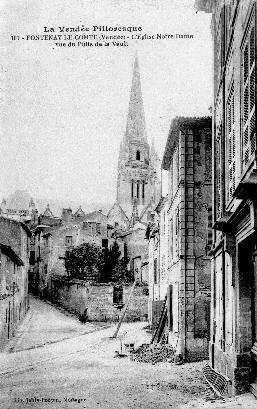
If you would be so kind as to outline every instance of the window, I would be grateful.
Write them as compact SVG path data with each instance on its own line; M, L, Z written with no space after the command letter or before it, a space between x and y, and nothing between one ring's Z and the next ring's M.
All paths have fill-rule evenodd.
M242 50L242 111L243 120L242 139L242 151L243 155L242 160L242 167L244 168L251 162L254 157L256 146L256 104L255 100L256 76L256 52L255 48L256 46L256 36L254 20L254 16L253 16L247 32L244 44Z
M138 180L137 183L137 198L139 198L140 182Z
M137 150L136 155L136 160L140 160L140 152L141 151Z
M179 252L179 209L177 209L176 215L175 232L175 252L177 256Z
M128 256L128 252L127 245L128 244L124 243L124 256L123 256L125 261L126 259L127 261Z
M66 236L65 241L66 246L71 246L72 244L72 236Z
M158 272L158 262L156 257L154 260L154 282L156 285L159 281Z
M235 189L235 174L236 170L235 139L235 126L234 103L234 81L232 81L227 102L226 112L227 140L227 146L226 150L227 154L226 157L228 169L228 177L227 184L228 182L227 191L227 202L229 202L232 198L233 193Z
M134 182L132 179L131 186L131 196L133 199L134 195Z
M173 196L174 196L177 190L178 186L178 182L179 174L178 169L179 165L178 160L179 156L178 147L177 147L174 152L173 157L173 175L173 182L172 180L173 188Z
M209 254L207 253L211 250L212 244L212 207L210 206L208 206L208 217L207 234L206 252L207 256Z
M102 239L102 247L104 248L108 248L108 239Z
M142 197L144 200L145 194L145 181L142 181Z

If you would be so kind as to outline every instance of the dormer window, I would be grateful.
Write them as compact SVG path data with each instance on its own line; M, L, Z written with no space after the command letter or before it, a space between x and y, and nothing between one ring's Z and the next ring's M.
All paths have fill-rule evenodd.
M136 155L136 160L140 160L140 152L141 151L137 150Z

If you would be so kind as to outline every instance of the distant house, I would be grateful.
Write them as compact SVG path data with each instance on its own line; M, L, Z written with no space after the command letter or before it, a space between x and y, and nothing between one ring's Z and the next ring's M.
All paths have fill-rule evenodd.
M31 278L31 291L42 296L51 284L51 277L56 276L67 276L64 263L66 250L73 248L87 242L93 243L100 248L109 247L115 240L110 236L114 228L109 224L107 216L100 211L95 211L87 214L86 215L80 207L74 214L70 208L63 210L61 218L57 220L52 217L50 208L46 210L48 215L44 214L38 218L46 224L38 224L34 229L34 265L33 274ZM95 278L91 277L92 281Z

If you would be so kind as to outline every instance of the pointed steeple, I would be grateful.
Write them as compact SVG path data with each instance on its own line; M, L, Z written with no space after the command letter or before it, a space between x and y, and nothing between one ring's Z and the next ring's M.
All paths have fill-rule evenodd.
M137 55L136 55L134 63L132 82L127 120L126 130L124 138L125 142L128 142L132 140L147 142L146 126L145 119L142 94L139 68L139 64Z
M75 213L74 216L77 217L84 217L85 215L85 214L81 206L81 204L78 209Z
M52 211L51 212L49 204L47 204L46 208L43 214L43 216L48 217L54 217Z

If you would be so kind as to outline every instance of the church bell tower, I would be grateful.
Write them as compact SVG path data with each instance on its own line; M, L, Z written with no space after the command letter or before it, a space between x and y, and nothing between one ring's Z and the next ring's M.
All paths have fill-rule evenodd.
M149 144L148 144L144 111L140 75L138 58L136 55L134 63L127 119L125 134L121 143L119 156L117 186L117 201L124 210L131 215L132 210L136 203L139 209L147 205L151 200L155 200L155 194L157 173L151 161Z

